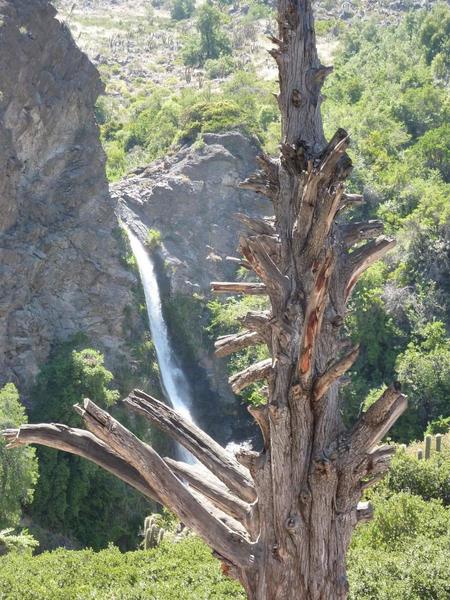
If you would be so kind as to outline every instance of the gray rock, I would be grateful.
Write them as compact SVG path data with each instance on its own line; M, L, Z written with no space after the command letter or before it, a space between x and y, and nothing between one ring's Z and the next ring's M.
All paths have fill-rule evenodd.
M208 291L212 280L227 280L235 276L236 265L226 260L226 256L237 256L236 248L241 227L233 215L239 211L254 216L271 213L269 203L264 197L238 189L238 184L256 169L255 159L260 150L257 141L238 132L230 132L222 134L205 134L203 146L194 145L181 150L172 157L153 163L145 169L131 175L112 187L112 196L117 202L123 220L140 228L142 224L148 229L156 229L161 233L162 253L168 267L167 271L172 292L191 293L196 290Z
M242 227L233 214L243 212L252 216L272 214L271 206L264 197L238 189L238 184L256 169L255 159L260 151L257 141L238 132L204 135L204 145L198 144L182 149L174 155L140 169L112 187L112 197L117 201L122 219L144 239L149 228L160 231L162 245L158 252L164 260L164 272L168 280L171 294L191 295L195 292L208 297L211 280L236 280L236 265L226 260L226 256L238 256L236 248ZM192 386L196 404L193 408L194 416L199 424L221 442L240 439L248 435L244 413L229 386L225 359L216 359L209 347L200 345L191 359L184 366ZM218 422L217 414L223 415Z
M118 224L105 176L105 161L94 116L94 105L102 87L97 71L75 44L68 29L54 17L56 12L46 0L0 0L0 209L2 217L0 226L0 382L13 381L23 388L30 384L55 341L65 339L78 332L85 332L107 354L109 366L113 365L123 351L123 313L125 306L132 303L130 288L135 278L121 265L118 243L113 233Z

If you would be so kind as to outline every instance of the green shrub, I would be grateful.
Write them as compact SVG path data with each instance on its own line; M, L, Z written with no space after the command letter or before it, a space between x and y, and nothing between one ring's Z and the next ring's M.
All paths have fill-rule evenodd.
M432 452L430 460L419 460L409 452L398 451L393 459L389 473L378 489L379 493L388 495L393 493L406 492L419 496L425 500L440 500L446 505L450 505L450 449L444 445L440 453Z
M126 158L124 150L118 142L113 141L105 144L105 149L107 156L106 172L109 180L113 181L117 180L124 174L126 166Z
M199 133L206 133L226 131L238 129L248 132L257 130L256 124L250 116L245 114L235 102L230 100L213 99L209 102L200 102L194 105L183 113L181 119L181 124L182 128L179 137L180 143L190 143L194 142Z
M8 529L0 530L0 556L10 553L23 554L31 555L32 551L38 546L38 542L27 530L23 530L18 533L14 533L13 527Z
M206 74L209 79L216 79L223 78L231 74L235 68L235 64L234 59L230 56L223 56L216 59L209 59L205 62L204 66Z
M194 12L195 8L195 0L172 0L170 8L170 14L172 19L177 20L182 20L191 17Z
M7 600L77 600L91 598L98 600L142 600L146 599L165 600L244 600L245 596L239 585L221 574L219 561L213 558L209 549L196 537L189 537L177 543L164 542L155 550L122 553L116 548L112 547L97 553L91 550L77 551L59 550L33 557L8 555L0 558L0 598Z
M430 422L425 433L428 435L445 434L450 431L450 416L445 418L441 417Z
M155 249L161 245L161 233L159 230L153 229L149 229L147 233L147 234L145 242L146 246L151 249Z
M376 496L373 500L375 505L375 518L370 524L358 527L354 535L348 557L348 564L350 587L350 600L423 600L427 598L435 600L446 600L450 594L450 564L448 557L450 550L450 510L445 508L437 501L426 502L419 497L399 492L386 500Z
M18 526L23 507L31 502L38 477L38 468L35 449L30 447L22 447L7 450L4 438L0 437L0 529ZM8 383L0 391L0 430L17 427L28 422L24 407L20 403L18 391L14 384Z

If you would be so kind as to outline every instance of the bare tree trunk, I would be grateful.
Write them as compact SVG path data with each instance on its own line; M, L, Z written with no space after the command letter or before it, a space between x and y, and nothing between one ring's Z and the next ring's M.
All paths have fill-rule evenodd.
M347 598L346 554L355 524L370 518L370 507L359 502L363 490L386 472L394 449L377 444L406 407L406 400L396 385L388 389L348 432L342 425L338 404L338 382L356 360L358 348L347 348L340 335L349 296L362 272L392 247L395 241L380 235L383 226L378 221L337 225L335 216L348 206L361 201L361 196L345 194L343 183L352 168L346 152L350 141L346 132L339 129L328 144L324 137L320 111L321 85L331 69L320 64L316 51L311 0L279 0L278 14L279 30L272 53L279 67L280 92L278 100L282 118L281 158L259 157L260 170L241 185L268 196L273 203L275 217L261 220L238 215L248 232L240 240L241 263L259 277L259 283L215 282L212 291L269 295L271 311L250 313L242 320L245 330L219 340L216 346L219 357L255 344L267 344L271 358L253 365L230 379L236 393L257 380L267 380L268 404L249 409L262 431L264 446L261 452L241 451L236 458L171 409L136 389L124 402L185 446L210 471L208 476L193 466L162 458L89 400L77 408L91 433L43 425L30 425L4 432L11 445L41 443L80 454L102 465L147 495L166 505L211 546L228 574L240 580L251 600L339 600ZM375 238L354 248L353 244Z

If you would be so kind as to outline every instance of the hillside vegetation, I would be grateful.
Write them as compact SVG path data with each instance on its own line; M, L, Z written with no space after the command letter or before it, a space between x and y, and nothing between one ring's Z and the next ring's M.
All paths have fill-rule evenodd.
M381 218L399 243L387 259L368 270L355 290L345 325L347 338L361 343L360 355L342 392L342 412L347 423L355 420L389 382L400 381L409 399L409 409L392 431L390 441L409 446L398 448L390 474L369 496L376 509L374 521L357 529L349 557L351 600L447 600L450 596L450 440L446 435L443 453L434 452L429 460L417 460L417 450L425 434L447 433L450 427L450 227L450 186L449 68L450 10L446 2L429 3L423 12L412 2L351 2L341 3L318 1L318 28L322 58L336 66L325 87L324 118L328 135L343 126L351 133L354 168L350 191L364 193L365 204L354 210L353 219ZM257 138L266 152L277 153L279 130L274 64L266 51L274 22L272 5L254 0L245 3L221 1L196 5L188 0L110 3L103 0L57 3L75 38L99 66L107 92L96 108L108 164L108 178L115 181L131 170L191 143L201 151L203 133L238 129ZM157 549L120 553L137 548L144 516L155 509L123 485L80 459L40 449L38 484L35 452L25 448L7 452L0 439L0 555L0 586L0 600L125 599L191 600L245 598L238 585L222 576L218 564L201 541L191 535L175 544L167 540ZM137 373L133 372L110 373L103 365L103 357L85 340L76 340L55 349L31 393L31 420L53 420L78 425L70 406L86 394L105 406L112 406ZM219 301L201 297L198 301L206 326L197 339L185 322L192 344L239 329L238 317L251 308L264 308L264 300L251 298ZM13 385L0 390L0 429L27 421ZM152 342L144 336L135 346L136 363L150 365L139 379L157 388L158 370ZM33 541L19 526L22 513L45 549L61 534L66 545L84 549L77 551L61 550L32 557ZM245 350L227 363L232 374L255 359L255 350ZM257 385L245 392L244 401L261 403L261 389ZM135 420L128 424L144 436L155 436Z

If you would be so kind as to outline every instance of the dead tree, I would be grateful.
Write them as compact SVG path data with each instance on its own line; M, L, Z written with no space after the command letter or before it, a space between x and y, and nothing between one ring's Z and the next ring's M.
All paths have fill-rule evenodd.
M282 140L280 158L259 157L260 171L243 183L243 187L267 196L273 203L275 218L256 220L240 215L248 233L239 241L243 264L257 275L259 283L214 283L214 291L268 295L270 311L249 314L243 320L246 330L218 341L217 353L223 356L254 344L266 344L271 357L232 377L233 388L238 391L258 380L267 381L267 405L249 408L262 433L264 442L262 451L243 451L235 457L191 423L160 402L137 390L124 400L125 404L167 433L196 457L206 469L162 457L89 399L76 408L89 431L57 425L27 425L3 432L11 446L38 443L84 456L162 504L202 537L222 562L227 573L241 582L251 600L341 600L349 593L344 559L355 524L370 518L370 507L359 503L363 490L386 473L393 448L377 445L406 407L406 400L396 385L391 387L365 412L351 430L344 429L339 415L338 380L354 363L359 349L344 350L340 332L350 294L362 272L395 245L393 240L381 235L380 222L336 224L336 216L362 198L345 192L344 182L352 167L347 153L349 135L340 129L327 144L324 136L320 110L322 83L331 69L321 65L317 56L311 0L278 0L279 38L274 38L272 54L278 64L280 88L278 99L282 120Z

